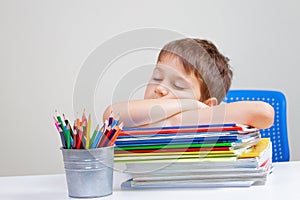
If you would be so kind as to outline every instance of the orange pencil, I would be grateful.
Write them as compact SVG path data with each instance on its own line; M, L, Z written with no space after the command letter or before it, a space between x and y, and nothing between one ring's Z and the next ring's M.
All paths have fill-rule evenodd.
M118 127L117 131L116 132L113 136L109 142L109 145L107 146L111 146L115 144L114 143L117 138L123 127L123 121Z
M86 147L85 143L86 144L87 133L87 129L88 123L85 113L85 108L84 108L82 116L81 126L83 127L83 135L82 139L83 147L84 148Z
M82 122L86 121L85 109L84 109L82 117Z
M80 120L78 116L79 116L78 112L77 112L76 125L78 127L82 126L81 125L81 124Z

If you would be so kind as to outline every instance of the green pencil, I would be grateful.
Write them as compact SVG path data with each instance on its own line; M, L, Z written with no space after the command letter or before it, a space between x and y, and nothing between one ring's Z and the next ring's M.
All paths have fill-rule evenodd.
M57 119L60 124L61 124L63 132L64 132L65 137L67 146L66 145L67 149L69 149L71 148L70 139L70 132L69 130L65 128L64 124L59 114L56 112Z
M94 141L98 132L99 126L99 124L98 124L95 129L93 133L92 137L90 141L90 145L89 148L91 148L93 143L94 143Z

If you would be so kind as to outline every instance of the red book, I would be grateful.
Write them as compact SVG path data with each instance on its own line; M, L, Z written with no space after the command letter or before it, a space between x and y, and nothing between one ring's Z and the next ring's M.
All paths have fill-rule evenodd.
M159 130L133 131L122 131L120 134L120 136L126 136L137 135L156 134L171 134L184 133L203 132L215 132L234 131L243 131L243 128L241 127L236 126L234 127L219 127L205 128L187 129L175 129L163 130Z

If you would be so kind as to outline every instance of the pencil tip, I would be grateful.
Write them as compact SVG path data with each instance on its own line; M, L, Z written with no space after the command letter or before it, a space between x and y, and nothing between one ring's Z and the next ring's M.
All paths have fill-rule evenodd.
M55 110L56 116L59 116L59 114L57 110Z

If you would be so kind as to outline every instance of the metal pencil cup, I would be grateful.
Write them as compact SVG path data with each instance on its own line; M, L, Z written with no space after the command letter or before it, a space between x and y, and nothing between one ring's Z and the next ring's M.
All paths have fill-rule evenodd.
M114 149L113 145L108 147L99 148L93 149L65 149L61 148L63 156L65 170L69 196L77 198L90 198L106 196L112 194L113 176L113 169Z

